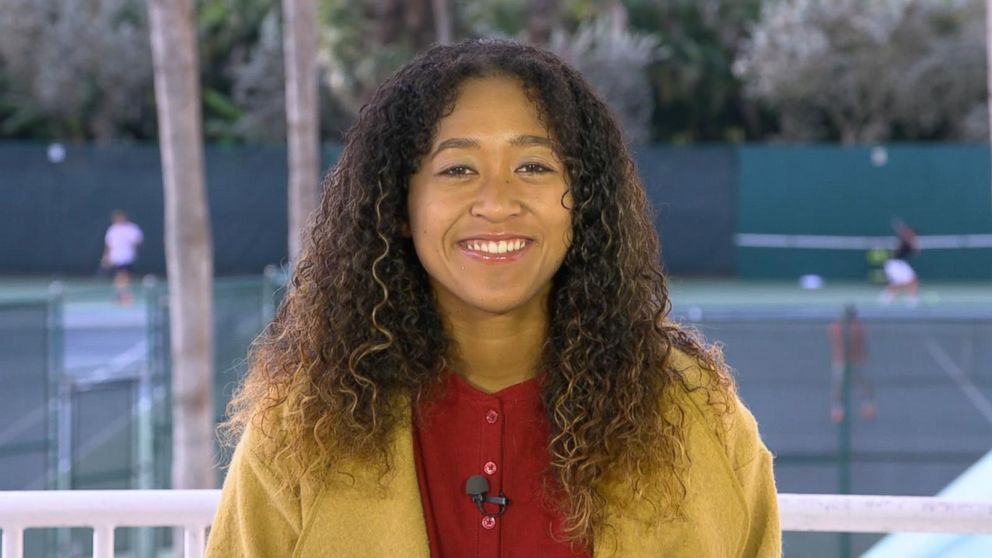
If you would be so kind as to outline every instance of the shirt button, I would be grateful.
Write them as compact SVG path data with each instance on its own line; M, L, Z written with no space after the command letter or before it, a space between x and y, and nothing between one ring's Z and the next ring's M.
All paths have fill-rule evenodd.
M497 422L499 415L497 411L493 410L489 410L486 415L485 419L489 424L493 424Z
M485 473L490 475L494 474L497 470L497 466L494 462L490 461L484 464L484 471Z
M494 517L486 515L482 520L482 524L483 528L488 529L493 529L496 524L496 520Z

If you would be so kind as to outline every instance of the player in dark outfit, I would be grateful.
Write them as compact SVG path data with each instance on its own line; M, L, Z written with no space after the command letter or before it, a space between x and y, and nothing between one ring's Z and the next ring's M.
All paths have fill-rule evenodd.
M886 262L884 268L888 283L881 296L881 303L888 305L901 293L905 295L907 305L912 306L918 305L918 279L915 272L907 261L920 250L917 234L912 228L897 220L893 225L899 241L898 245L890 258Z

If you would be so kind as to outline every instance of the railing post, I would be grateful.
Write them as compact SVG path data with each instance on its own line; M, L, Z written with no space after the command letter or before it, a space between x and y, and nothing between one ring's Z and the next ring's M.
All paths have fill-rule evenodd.
M93 533L93 558L113 558L114 554L114 526L102 525L94 528Z
M23 558L23 529L19 527L15 527L8 525L4 527L2 535L2 554L3 558Z
M202 558L205 548L205 528L201 526L186 526L184 530L184 542L185 558Z

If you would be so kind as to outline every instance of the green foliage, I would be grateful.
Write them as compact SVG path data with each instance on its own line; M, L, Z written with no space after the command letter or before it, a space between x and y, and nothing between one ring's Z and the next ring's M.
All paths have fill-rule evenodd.
M625 4L630 13L631 29L639 36L657 39L664 56L646 67L655 107L647 135L652 139L683 141L740 138L739 85L728 69L738 33L726 33L726 28L738 29L754 12L758 0L689 1L683 0L628 0ZM276 28L281 14L278 0L196 0L196 10L205 133L210 142L279 141L282 129L275 114L282 102L280 86L282 69L278 36L263 36L267 20L274 19ZM430 2L413 3L385 0L318 0L321 25L321 54L324 90L322 111L325 135L331 137L345 129L379 82L414 55L433 21L426 15L427 28L413 29L408 25L410 10L429 8ZM75 77L77 100L37 104L30 94L11 92L10 80L0 82L0 133L7 137L72 137L92 140L94 111L110 100L105 93L116 85L106 81L106 73L98 68ZM485 36L524 37L529 24L528 0L455 0L450 3L457 38ZM607 3L594 0L560 0L557 29L572 35L601 16ZM155 111L142 108L128 118L113 117L119 128L110 137L155 139ZM99 4L115 1L120 5L110 20L111 27L125 22L147 37L145 6L140 2L121 0L97 0ZM100 64L114 64L116 58L111 51ZM718 18L705 17L714 4L718 7ZM43 34L59 33L58 26L42 30ZM150 72L146 70L146 90L151 91ZM30 10L30 3L20 0L21 9ZM43 2L36 9L41 14L49 2ZM383 21L385 12L396 21Z
M526 30L527 22L527 2L523 0L495 0L487 2L474 0L456 0L454 3L462 32L461 35L469 37L492 36L514 37L519 36Z
M330 93L333 106L328 108L337 118L328 124L333 138L345 130L381 81L410 59L416 51L412 44L414 39L410 30L397 21L377 21L369 11L372 1L354 0L318 0L322 29L320 52L323 63L323 84ZM392 35L383 42L384 34Z
M243 115L243 111L225 95L213 89L205 89L202 91L204 107L218 117L230 122L235 122Z
M737 64L740 75L747 81L749 96L773 108L779 116L782 139L798 141L825 140L863 142L954 139L984 141L988 136L985 41L984 0L895 0L867 3L857 0L782 0L767 4L747 44L741 50Z
M197 0L196 5L197 29L201 76L204 128L207 142L234 143L242 141L236 124L245 112L234 99L237 69L247 63L255 46L260 42L263 21L271 14L278 16L280 9L279 0Z
M838 101L866 109L849 68L864 67L865 83L898 84L906 94L886 93L899 101L871 105L865 120L899 109L889 124L870 123L871 130L885 129L883 136L902 138L980 137L987 132L987 118L973 98L984 83L976 77L975 33L981 22L981 0L894 0L866 3L861 0L544 0L538 15L531 0L448 0L455 39L496 35L524 40L539 14L551 19L552 39L546 47L558 49L593 82L639 140L683 143L713 141L760 141L774 136L831 140L856 135L851 122L838 122L827 108ZM157 127L144 0L5 0L0 15L0 138L60 139L111 141L155 139ZM208 142L283 142L285 131L280 0L195 0L205 136ZM338 139L376 87L386 77L434 39L432 0L317 0L319 10L322 132L325 139ZM883 45L857 35L859 17L908 4L923 6ZM767 16L790 6L828 6L834 15L796 31L786 27L775 31ZM802 66L790 63L784 52L822 34L831 37L829 55ZM886 74L884 65L870 69L877 52L904 70ZM753 55L762 43L770 50Z
M741 83L731 70L738 48L747 34L748 26L758 20L762 0L627 0L629 18L632 28L658 36L663 56L649 66L648 73L655 92L655 110L652 123L655 139L679 143L706 141L736 141L760 139L766 126L762 114L744 99Z

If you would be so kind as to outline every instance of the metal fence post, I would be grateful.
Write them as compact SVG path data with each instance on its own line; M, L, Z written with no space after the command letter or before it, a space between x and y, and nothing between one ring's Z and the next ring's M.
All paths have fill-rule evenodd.
M48 489L54 489L59 488L59 411L64 358L63 316L64 310L64 285L59 281L53 281L48 288L47 335L47 361L48 391L47 395L48 407L48 446L49 462Z
M852 421L851 390L851 356L852 314L842 309L840 320L840 333L843 345L842 404L844 415L838 426L838 494L851 494L851 425ZM851 533L840 533L840 558L851 558L852 550Z
M158 282L154 275L149 274L142 278L146 321L146 353L140 368L137 386L137 413L136 422L137 438L135 459L136 465L134 483L137 489L152 489L157 488L155 481L154 420L155 407L153 377L156 364L157 344L153 342L156 309L158 304ZM137 530L135 555L141 558L150 558L155 556L155 545L154 528L144 527Z
M72 413L72 379L65 376L64 363L64 284L60 281L53 281L48 286L49 300L48 331L49 345L49 384L52 391L50 398L50 422L49 429L55 450L51 452L53 465L50 478L50 486L57 490L68 490L72 488ZM62 528L55 531L55 541L56 551L60 554L68 550L71 543L71 535L68 529Z

